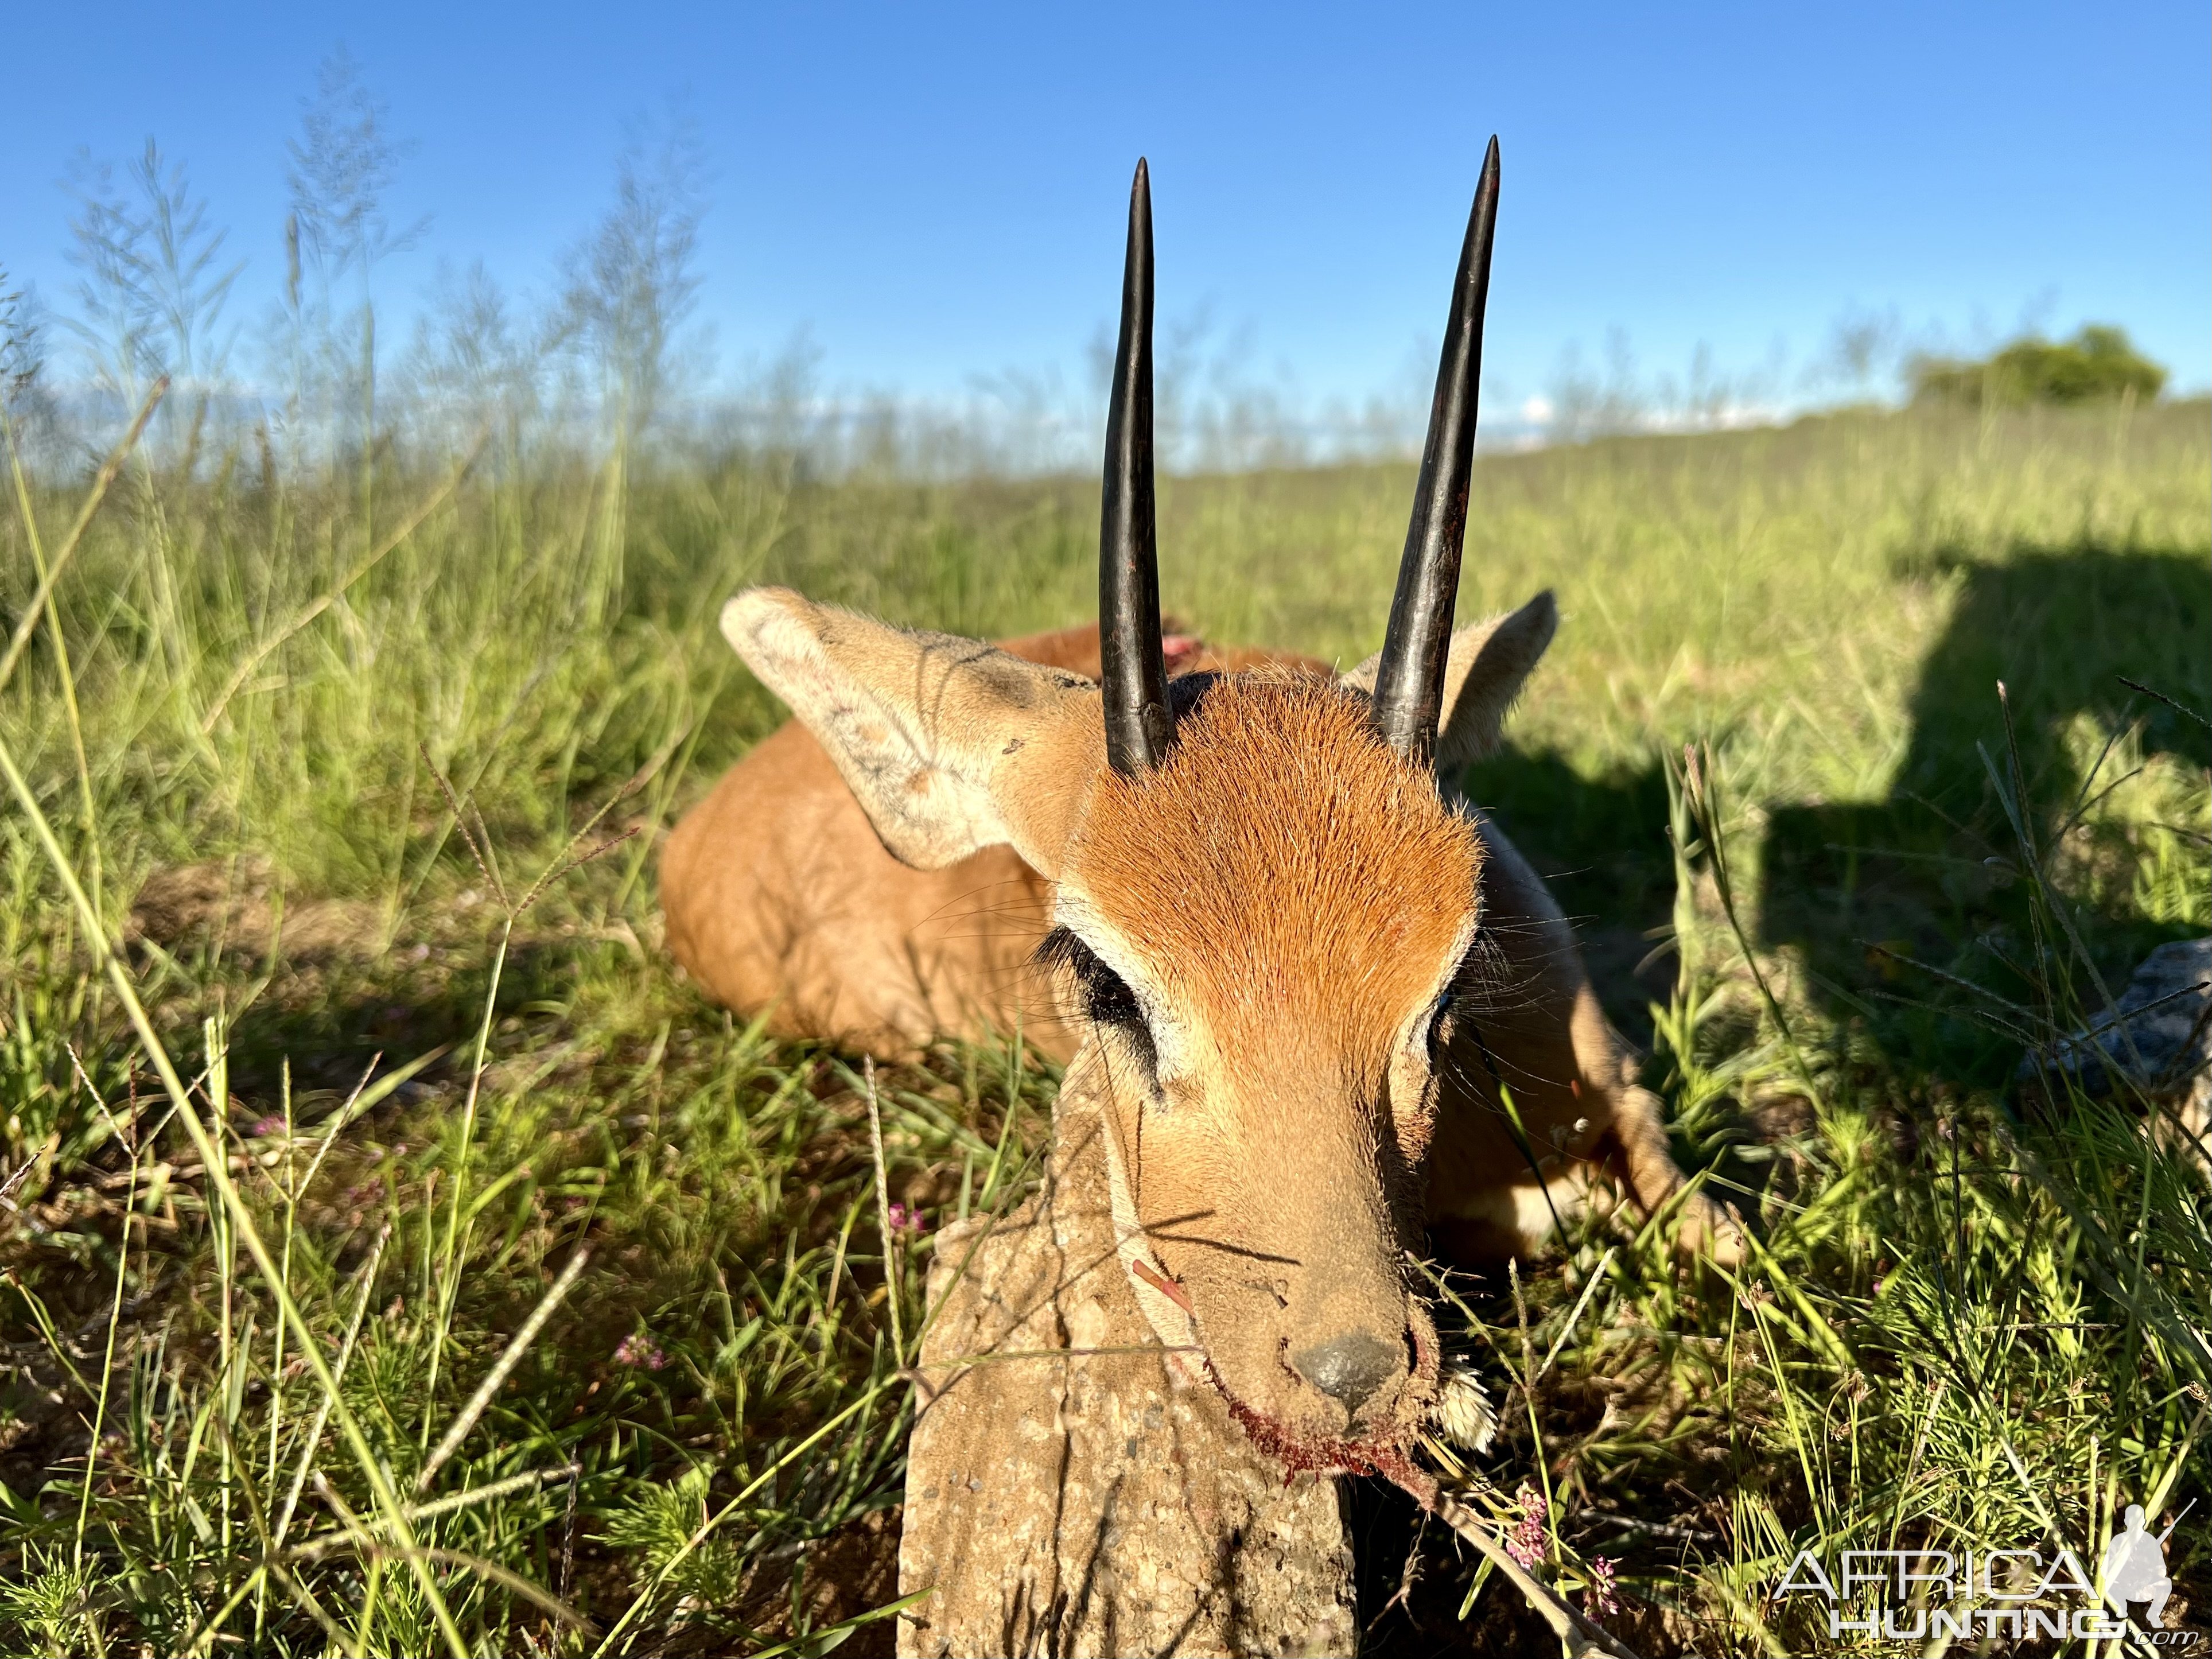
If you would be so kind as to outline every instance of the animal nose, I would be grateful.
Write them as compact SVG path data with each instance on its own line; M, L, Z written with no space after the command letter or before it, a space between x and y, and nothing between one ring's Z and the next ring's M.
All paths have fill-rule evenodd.
M1350 1413L1356 1415L1362 1405L1380 1388L1401 1372L1405 1363L1402 1346L1387 1342L1365 1331L1352 1331L1292 1354L1291 1360L1296 1370L1316 1389L1340 1401Z

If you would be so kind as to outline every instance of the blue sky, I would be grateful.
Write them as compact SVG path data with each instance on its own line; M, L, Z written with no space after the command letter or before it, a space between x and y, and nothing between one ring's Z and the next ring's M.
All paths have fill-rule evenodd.
M1484 140L1500 133L1505 167L1487 352L1492 384L1516 400L1543 392L1572 347L1595 368L1619 330L1645 374L1684 371L1698 345L1737 374L1786 356L1791 377L1820 353L1839 313L1894 307L1914 335L1983 343L2028 323L2064 332L2086 319L2121 322L2188 387L2212 381L2212 22L2203 4L1623 8L623 6L552 0L528 8L390 0L380 5L18 6L0 121L0 263L65 307L68 200L57 184L76 150L120 161L152 137L185 161L249 264L233 315L256 315L281 280L284 148L321 59L343 42L413 149L393 194L393 218L432 216L424 243L379 276L385 305L405 312L444 258L543 292L556 257L601 210L626 129L674 100L695 122L712 176L700 307L725 374L773 356L803 330L831 385L944 398L1006 369L1086 375L1089 347L1113 309L1127 173L1140 151L1153 166L1163 318L1211 317L1215 343L1242 342L1249 374L1316 399L1401 387L1438 318Z

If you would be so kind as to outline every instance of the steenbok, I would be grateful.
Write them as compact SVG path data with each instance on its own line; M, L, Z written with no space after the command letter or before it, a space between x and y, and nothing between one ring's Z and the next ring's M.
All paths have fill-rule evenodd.
M738 593L720 618L728 642L799 719L738 766L670 839L662 884L672 946L698 979L745 1014L775 1009L787 1030L897 1052L940 1030L1012 1029L1024 958L1050 969L1076 1066L1100 1068L1115 1233L1139 1304L1164 1342L1194 1346L1249 1430L1297 1464L1356 1466L1407 1443L1437 1397L1438 1341L1407 1264L1419 1243L1462 1263L1528 1249L1565 1216L1626 1189L1646 1213L1678 1199L1681 1243L1733 1253L1735 1230L1700 1193L1683 1194L1656 1100L1593 994L1568 925L1534 870L1453 781L1486 750L1555 628L1548 592L1504 617L1451 632L1474 440L1480 343L1499 171L1492 141L1462 246L1407 544L1381 653L1340 677L1299 661L1210 664L1171 678L1162 633L1153 522L1151 208L1144 165L1133 185L1104 471L1097 678L1070 670L1088 640L1054 635L1018 649L896 628L773 587Z

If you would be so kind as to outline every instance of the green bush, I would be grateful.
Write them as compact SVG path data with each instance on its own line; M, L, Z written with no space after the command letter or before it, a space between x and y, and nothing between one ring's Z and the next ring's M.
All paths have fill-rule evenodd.
M2107 325L2086 325L2069 341L2056 343L2030 336L2015 341L1984 361L1970 361L1924 356L1915 358L1907 369L1914 398L2017 405L2041 403L2069 404L2118 399L2131 395L2145 402L2157 398L2167 378L2167 369L2138 353L2122 328Z

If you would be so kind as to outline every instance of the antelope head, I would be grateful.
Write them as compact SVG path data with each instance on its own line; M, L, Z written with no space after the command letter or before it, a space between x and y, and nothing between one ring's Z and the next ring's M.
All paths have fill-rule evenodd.
M927 869L1006 843L1054 884L1054 927L1042 954L1088 1037L1073 1069L1098 1068L1117 1234L1140 1302L1164 1340L1195 1349L1248 1427L1295 1464L1370 1465L1397 1453L1432 1403L1437 1369L1435 1329L1407 1277L1406 1249L1420 1237L1422 1164L1438 1106L1440 1044L1481 925L1481 851L1473 823L1443 798L1437 779L1487 745L1553 626L1548 593L1492 626L1450 632L1464 531L1498 164L1492 140L1464 240L1409 532L1384 644L1377 657L1341 678L1281 672L1168 679L1162 648L1153 507L1151 211L1144 164L1134 181L1108 434L1101 547L1102 682L1024 662L975 641L896 629L775 589L751 589L728 602L721 626L738 653L815 732L896 857Z

